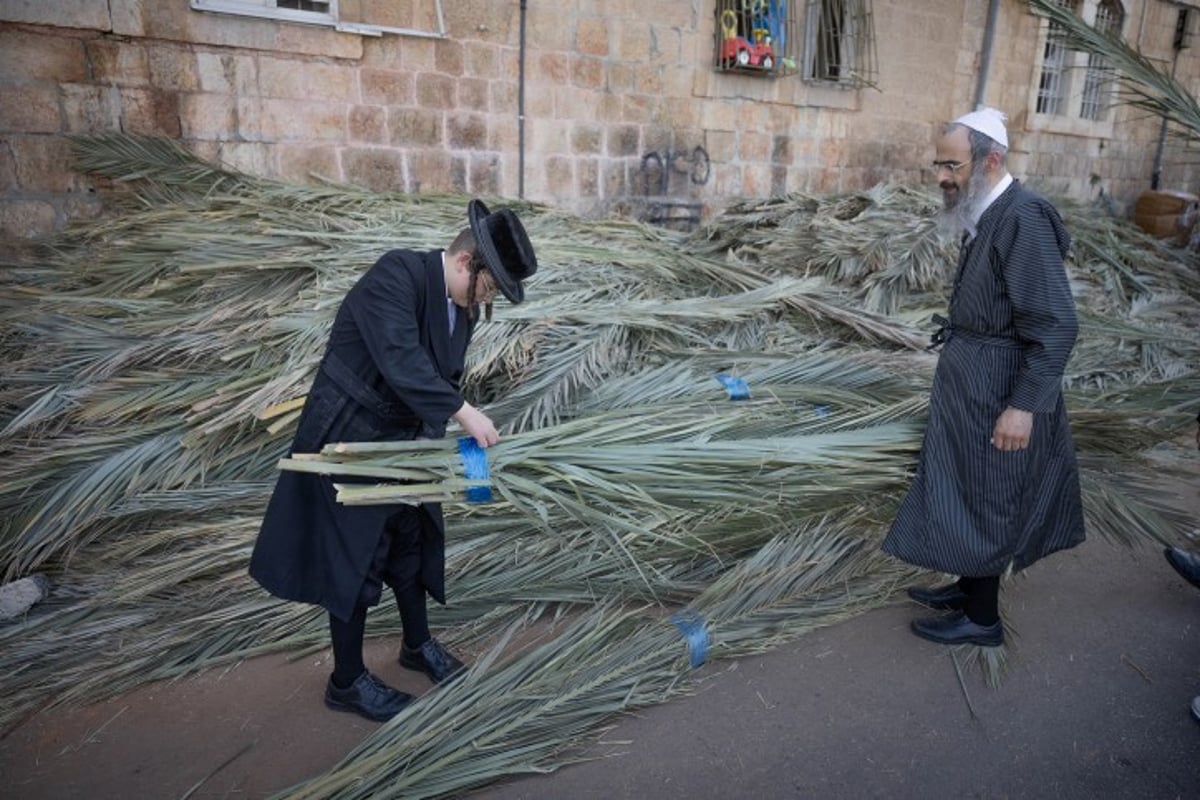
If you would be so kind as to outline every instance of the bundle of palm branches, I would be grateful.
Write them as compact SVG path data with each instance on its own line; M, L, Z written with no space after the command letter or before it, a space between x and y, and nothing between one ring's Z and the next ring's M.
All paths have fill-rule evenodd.
M915 324L941 303L950 259L928 219L934 201L920 191L887 187L840 197L793 197L737 207L693 238L622 221L583 220L530 204L520 210L542 263L525 303L478 325L465 390L506 428L504 441L489 453L494 503L470 503L454 442L420 443L388 453L352 445L307 459L306 468L372 470L405 480L368 499L392 501L427 490L447 501L452 605L434 612L449 641L485 642L493 631L574 609L607 635L664 607L695 606L714 584L754 595L731 576L800 531L823 530L825 552L852 555L862 596L880 602L904 572L873 555L917 449L933 361ZM342 186L290 187L203 164L170 142L100 136L79 142L83 168L123 184L121 215L75 227L7 269L0 291L6 371L0 379L0 570L9 577L47 571L58 589L31 617L0 629L0 669L7 678L0 727L47 703L93 697L261 653L325 646L324 615L268 598L244 573L257 524L340 298L376 257L393 246L443 247L463 223L466 198L373 194ZM1176 529L1168 507L1130 482L1142 452L1181 430L1197 387L1195 337L1185 336L1200 293L1171 253L1108 222L1114 242L1070 265L1086 314L1070 380L1090 524L1098 532L1169 539ZM751 647L830 616L768 615L739 622L738 639ZM509 681L532 674L533 661L510 673L499 654L476 673ZM576 708L567 741L613 710ZM734 401L715 378L720 373L742 379L751 398ZM829 595L829 615L863 606ZM395 611L384 608L378 632L396 631ZM814 555L804 568L820 574L828 559ZM418 794L450 791L430 782Z

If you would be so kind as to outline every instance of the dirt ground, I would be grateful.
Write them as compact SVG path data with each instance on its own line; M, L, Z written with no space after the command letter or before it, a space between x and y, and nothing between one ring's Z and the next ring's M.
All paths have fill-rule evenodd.
M993 798L1200 798L1200 726L1187 709L1200 690L1200 591L1178 578L1155 548L1128 551L1092 537L1085 545L1038 562L1005 590L1004 611L1012 636L1009 671L999 690L986 688L977 669L965 670L965 694L946 650L912 636L907 623L922 611L904 601L803 637L765 656L708 666L698 693L626 718L587 751L592 759L545 776L530 776L486 787L472 796L489 800L532 800L536 798L910 798L942 796ZM46 710L0 740L0 797L28 799L259 798L329 769L376 725L323 707L320 696L330 668L327 652L297 660L273 655L169 685L151 686L87 708ZM429 690L425 677L401 669L395 661L397 641L375 639L368 643L367 664L388 682L413 693ZM1200 511L1199 482L1182 490L1184 505Z

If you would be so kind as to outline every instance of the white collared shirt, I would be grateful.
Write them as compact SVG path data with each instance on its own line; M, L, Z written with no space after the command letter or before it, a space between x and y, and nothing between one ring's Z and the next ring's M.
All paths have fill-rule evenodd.
M449 293L449 289L447 285L447 308L449 323L449 331L452 336L455 327L457 312L457 307ZM444 273L445 275L446 258L446 254L443 249L441 255Z

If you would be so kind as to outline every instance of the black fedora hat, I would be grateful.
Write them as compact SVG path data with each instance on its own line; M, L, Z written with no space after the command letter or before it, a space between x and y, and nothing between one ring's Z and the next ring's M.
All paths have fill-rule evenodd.
M521 281L536 273L537 263L532 245L522 224L514 212L506 208L492 213L482 201L473 198L468 205L469 224L476 241L477 252L488 268L498 288L511 303L518 304L524 299L524 289Z

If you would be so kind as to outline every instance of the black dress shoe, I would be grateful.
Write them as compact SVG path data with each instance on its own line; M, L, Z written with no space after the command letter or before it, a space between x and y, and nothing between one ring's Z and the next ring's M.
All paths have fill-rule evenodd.
M368 671L364 671L349 688L343 689L336 687L331 677L327 684L324 703L333 710L354 712L374 721L385 721L393 717L412 701L412 696L388 686Z
M1200 556L1188 552L1178 547L1171 547L1164 550L1166 558L1173 568L1186 580L1194 586L1200 587Z
M907 591L910 598L927 607L940 610L965 610L967 602L967 596L956 582L942 587L910 587Z
M401 666L410 669L425 672L434 683L442 683L459 675L465 670L465 665L447 651L443 645L432 637L418 648L412 649L402 644L399 660Z
M938 617L916 620L911 623L912 630L917 635L928 640L947 645L970 644L992 647L1002 645L1004 640L1002 622L998 621L994 624L985 626L974 623L964 612L948 617Z

